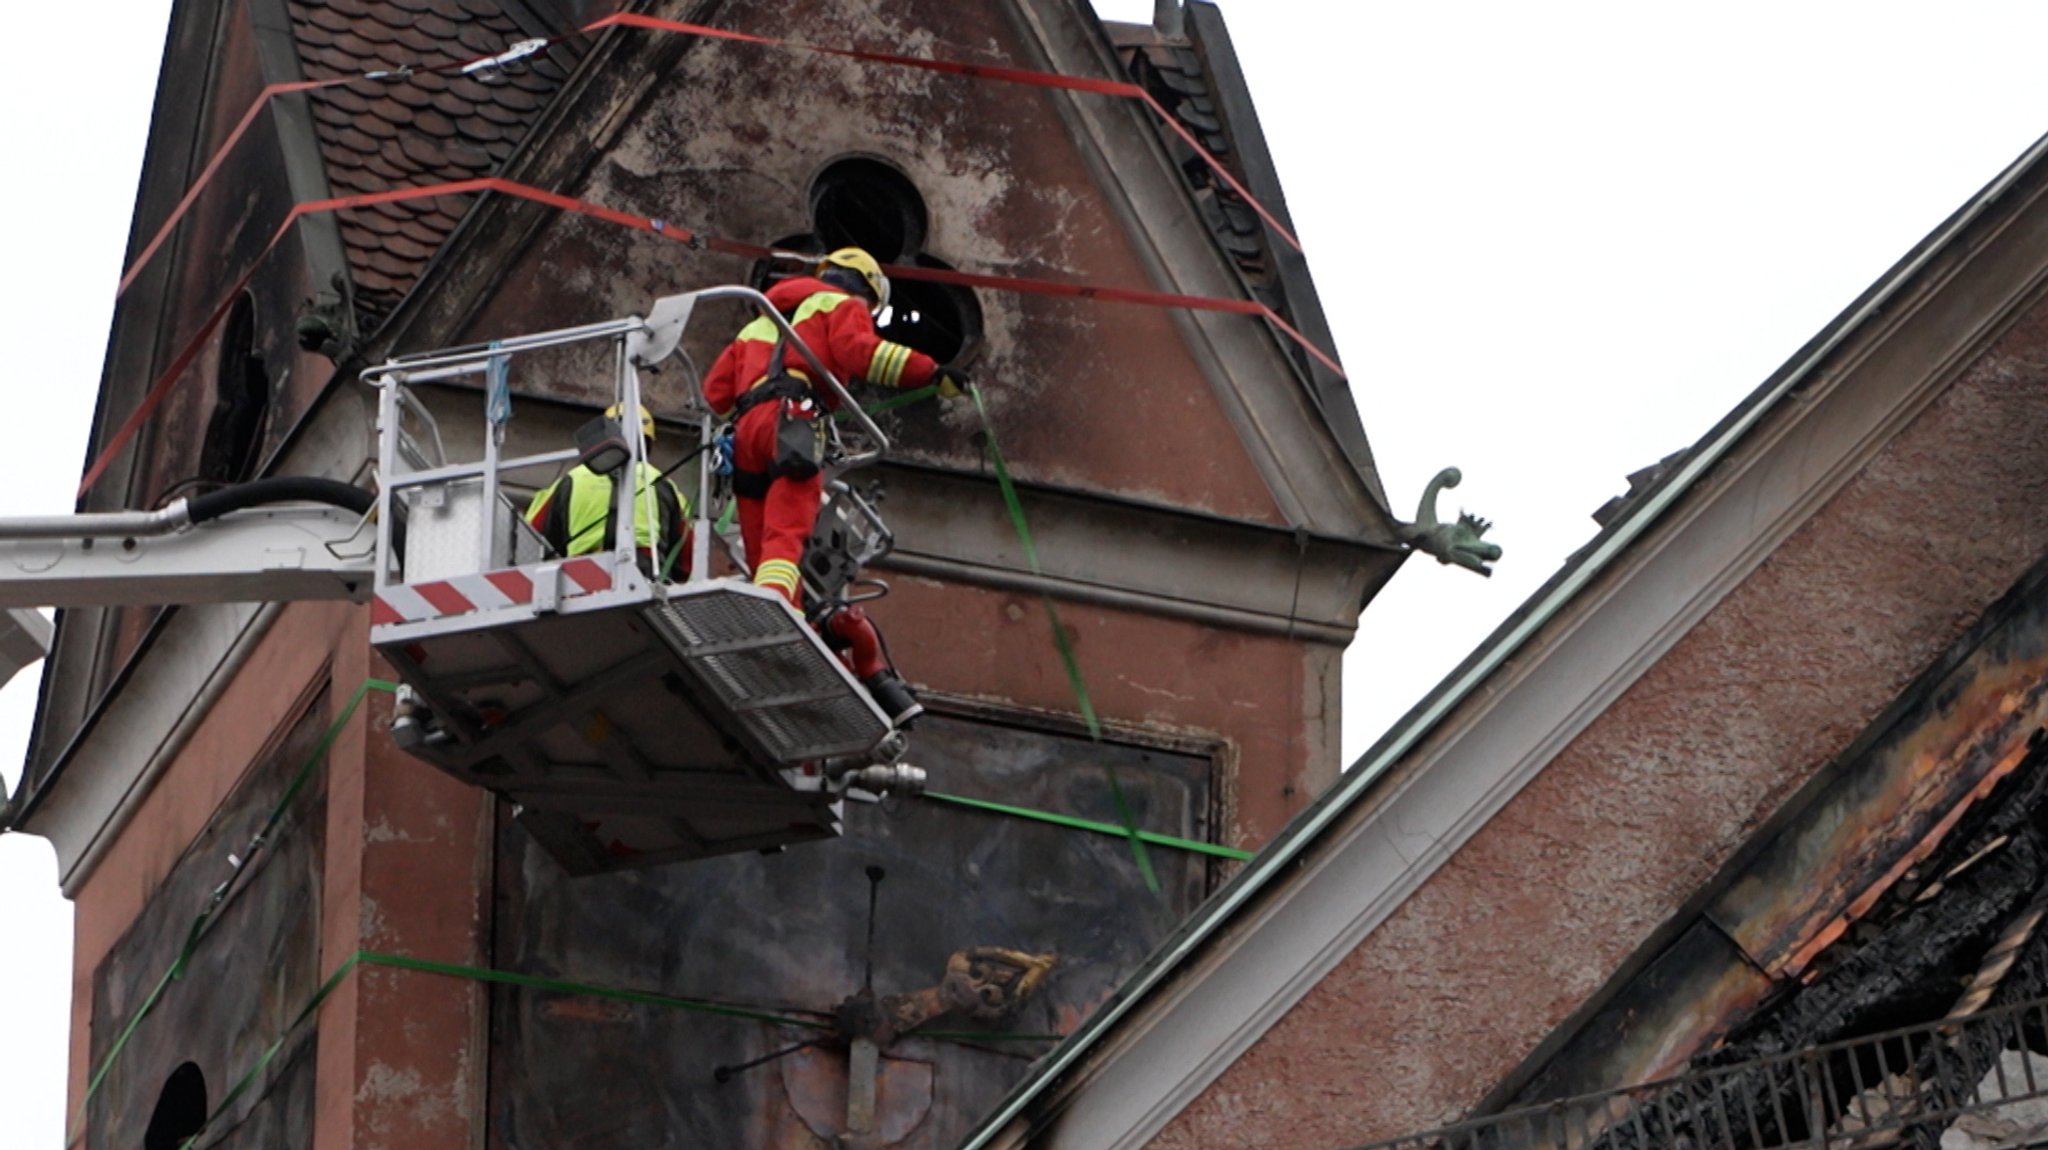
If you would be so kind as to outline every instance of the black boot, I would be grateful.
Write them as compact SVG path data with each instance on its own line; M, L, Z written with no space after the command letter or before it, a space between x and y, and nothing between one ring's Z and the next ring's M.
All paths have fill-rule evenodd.
M890 719L893 725L905 728L923 712L923 708L905 681L894 670L883 670L862 680L862 684L878 706Z

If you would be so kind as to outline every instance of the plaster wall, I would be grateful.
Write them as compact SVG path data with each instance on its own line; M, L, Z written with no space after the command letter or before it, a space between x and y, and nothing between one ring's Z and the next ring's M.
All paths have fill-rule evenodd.
M2048 463L2036 448L2048 426L2041 395L2048 317L2038 306L1968 370L1579 737L1151 1144L1169 1148L1263 1144L1283 1130L1290 1145L1346 1145L1458 1119L1577 1008L1828 759L1839 751L2048 548Z

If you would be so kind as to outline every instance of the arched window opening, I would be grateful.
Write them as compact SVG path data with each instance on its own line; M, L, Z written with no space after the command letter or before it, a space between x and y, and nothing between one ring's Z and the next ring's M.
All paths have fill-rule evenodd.
M982 313L972 292L964 288L897 276L891 282L891 306L878 318L877 331L885 338L920 351L942 363L957 363L977 347L982 333ZM914 262L917 266L951 270L946 264L928 256L919 255Z
M176 1150L203 1127L208 1113L207 1091L203 1073L195 1063L187 1061L176 1068L165 1082L146 1129L144 1137L144 1150Z
M815 178L810 193L811 215L819 245L827 250L850 246L862 247L884 264L901 262L924 245L928 216L923 199L909 179L895 168L877 159L853 157L831 163Z
M254 308L251 297L245 292L235 303L224 326L214 403L202 446L197 478L214 483L236 483L249 477L256 465L259 442L270 400L270 383L264 360L255 348Z

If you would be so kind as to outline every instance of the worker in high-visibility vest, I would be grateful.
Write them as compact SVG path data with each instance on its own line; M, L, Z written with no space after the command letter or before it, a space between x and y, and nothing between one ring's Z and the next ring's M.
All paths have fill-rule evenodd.
M616 545L616 503L612 478L580 463L533 497L524 516L559 558L612 550ZM687 524L690 503L674 482L664 477L653 465L643 460L639 465L640 481L634 495L634 533L642 571L663 581L688 572ZM639 411L643 439L650 444L656 436L653 416L643 406ZM615 405L605 414L614 421L622 417L623 405Z
M812 389L803 355L785 342L771 320L757 317L722 352L704 379L705 395L714 413L735 420L733 484L742 536L755 585L774 589L804 611L799 563L815 524L822 496L817 422L836 406L835 396ZM965 377L911 348L879 337L873 319L889 303L890 285L878 262L862 248L843 248L823 258L811 275L786 278L765 293L806 345L836 377L913 390L936 382L941 397L961 395ZM857 607L845 607L819 623L828 640L847 645L855 673L893 716L916 705L890 667L872 626Z

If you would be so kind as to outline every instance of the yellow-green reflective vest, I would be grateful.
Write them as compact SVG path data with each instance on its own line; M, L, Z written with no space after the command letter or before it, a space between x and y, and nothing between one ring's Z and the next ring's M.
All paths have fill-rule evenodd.
M526 512L527 521L544 537L556 555L567 557L611 549L617 544L613 517L613 487L611 479L580 464L534 496ZM654 551L658 532L660 550L666 554L679 542L690 507L677 486L649 463L640 463L641 482L634 505L636 546Z

